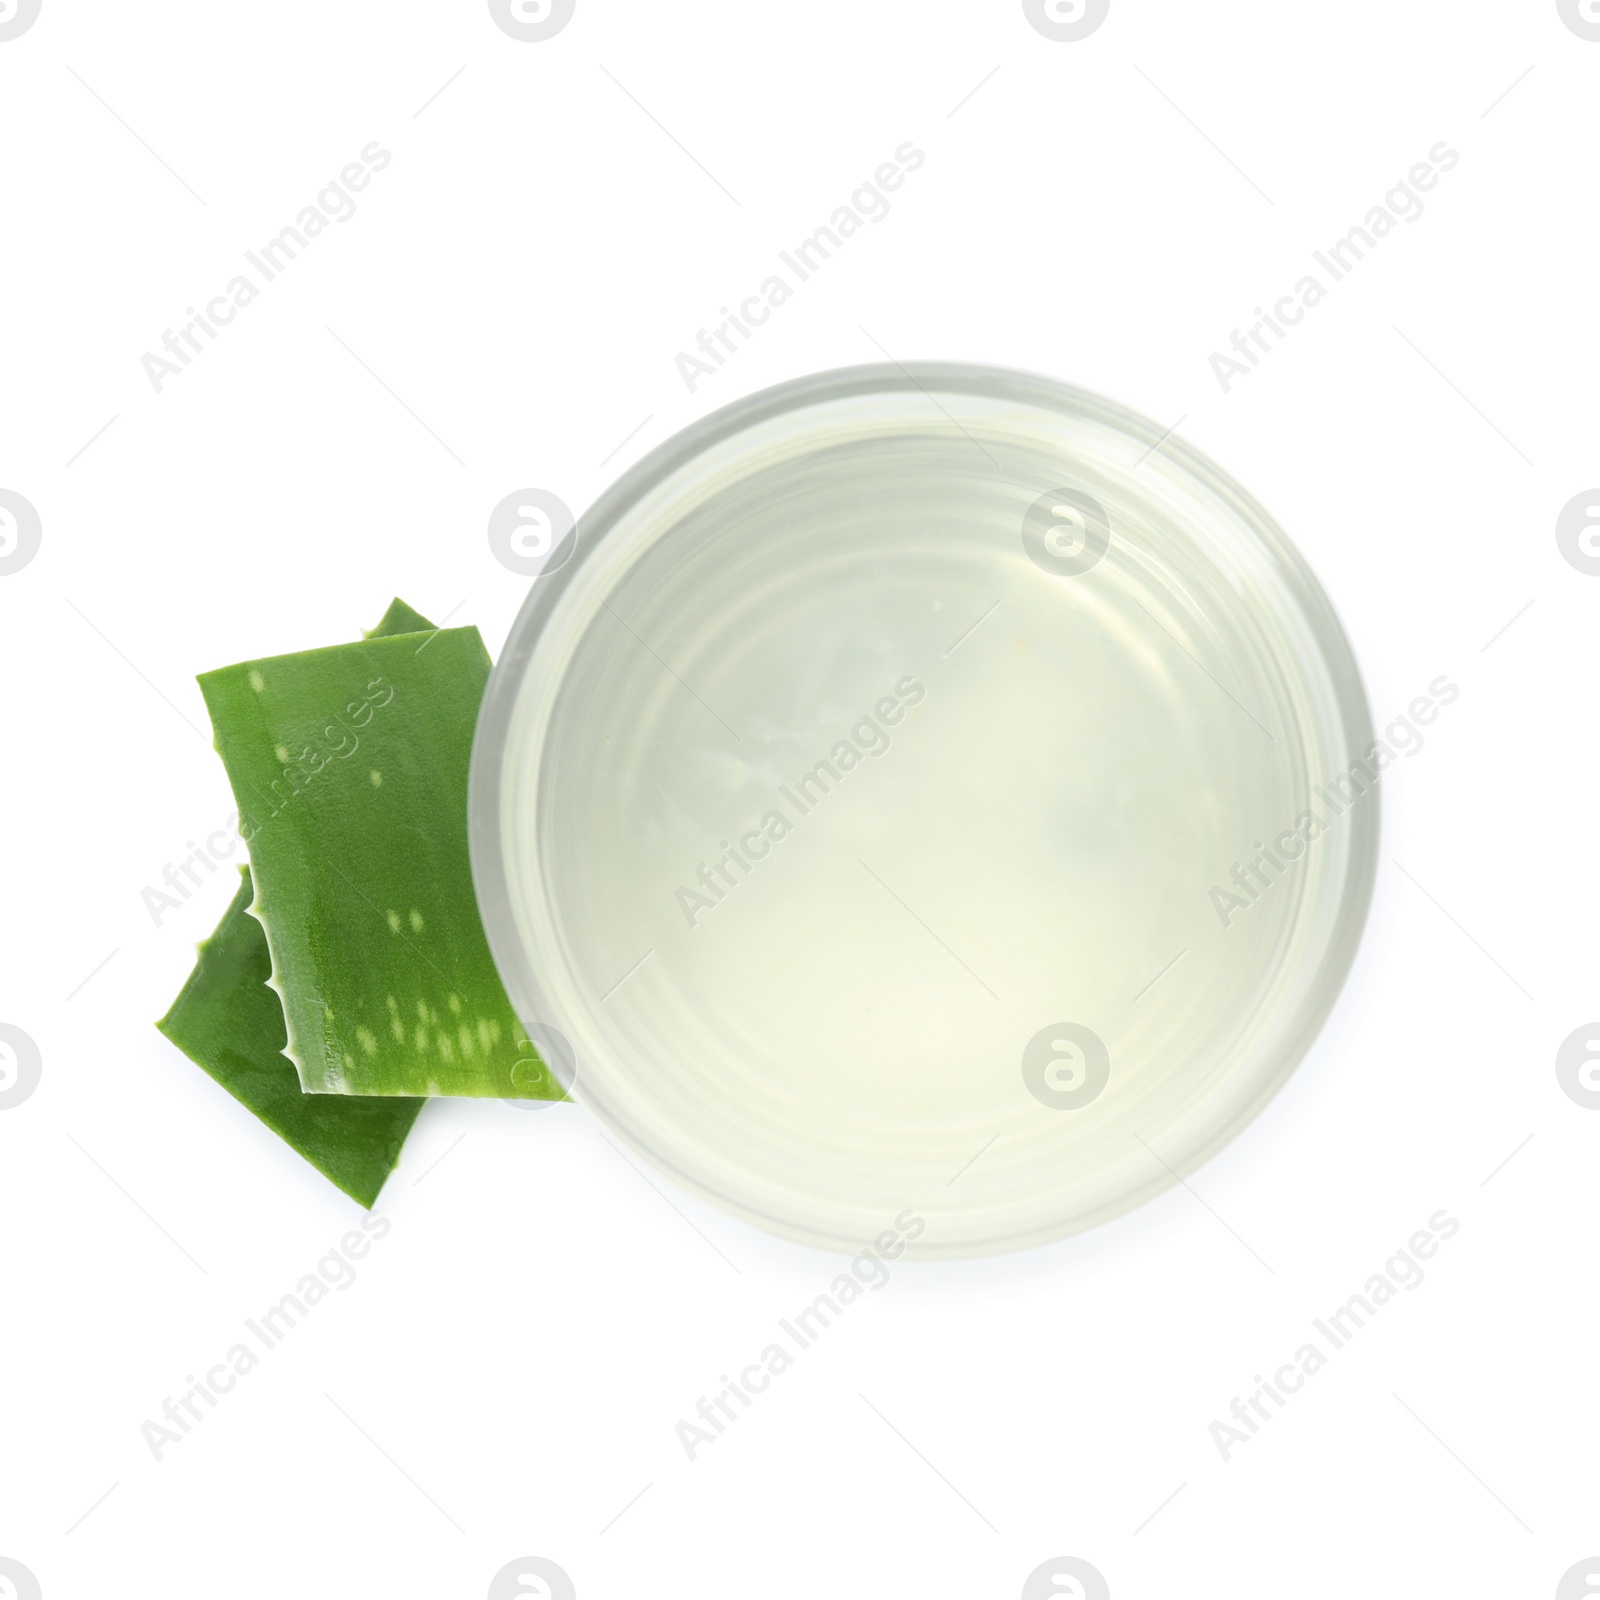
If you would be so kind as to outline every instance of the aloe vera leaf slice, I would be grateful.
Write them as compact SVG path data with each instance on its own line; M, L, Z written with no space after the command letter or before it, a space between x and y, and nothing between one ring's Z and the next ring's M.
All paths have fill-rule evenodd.
M287 1038L281 1004L269 986L270 956L262 926L247 913L254 889L246 867L240 889L210 938L201 945L197 965L158 1028L171 1041L300 1154L358 1202L370 1207L398 1160L401 1146L424 1101L420 1099L373 1099L305 1096L293 1065L282 1052ZM432 630L429 620L396 597L372 633L378 635Z
M364 1098L304 1094L295 1068L282 1052L287 1036L278 996L267 985L271 966L265 933L247 910L254 892L247 866L239 889L210 938L200 943L198 963L166 1015L155 1025L167 1038L324 1175L363 1206L370 1208L399 1159L402 1145L425 1101L419 1098Z
M250 911L263 924L287 1027L286 1052L308 1093L562 1098L561 1088L528 1050L491 958L476 906L467 847L467 776L474 727L490 661L475 627L384 637L234 665L199 677L250 849L256 897Z

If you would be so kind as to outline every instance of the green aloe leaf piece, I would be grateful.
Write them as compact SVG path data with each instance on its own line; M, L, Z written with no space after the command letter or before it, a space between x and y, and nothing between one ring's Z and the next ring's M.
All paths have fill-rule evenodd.
M248 910L254 892L248 868L241 868L241 887L210 938L200 945L197 965L158 1028L173 1043L316 1168L363 1206L370 1208L399 1159L401 1147L425 1100L309 1095L303 1092L296 1069L283 1053L287 1033L279 997L267 986L272 967L264 930Z
M383 617L374 629L364 632L363 637L369 638L416 632L436 632L434 624L396 596L391 601Z
M239 664L199 676L249 846L256 896L251 912L263 924L287 1027L286 1053L310 1093L380 1096L454 1095L562 1099L562 1090L528 1046L496 972L477 910L467 846L467 783L472 737L490 663L478 631L471 627L399 634Z
M210 938L201 945L197 965L158 1028L174 1044L352 1198L370 1208L398 1160L404 1140L425 1100L406 1098L360 1100L349 1097L306 1096L294 1066L283 1053L287 1033L281 1004L270 986L271 964L265 932L247 910L255 892L246 867L241 888ZM432 629L429 621L396 597L370 636Z

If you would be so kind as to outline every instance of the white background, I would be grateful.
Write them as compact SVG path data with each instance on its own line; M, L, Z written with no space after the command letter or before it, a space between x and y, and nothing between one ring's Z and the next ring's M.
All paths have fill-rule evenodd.
M33 1572L45 1596L479 1596L515 1556L557 1560L583 1596L1014 1596L1047 1557L1092 1561L1116 1596L1552 1595L1568 1567L1599 1552L1594 1247L1600 1120L1557 1086L1557 1044L1600 1012L1596 991L1593 654L1600 585L1559 556L1557 511L1598 481L1594 189L1600 49L1564 26L1555 5L1122 1L1086 41L1051 43L1011 4L613 5L587 0L557 39L519 44L478 5L121 6L46 0L36 25L0 48L0 482L39 509L41 553L0 585L5 781L0 1017L38 1041L43 1082L0 1123L0 1552ZM348 1292L333 1295L158 1464L139 1428L304 1275L360 1214L153 1030L233 888L231 871L155 927L139 894L232 809L193 673L356 636L395 595L501 642L526 590L489 552L487 514L512 489L543 486L580 511L628 462L720 403L797 374L883 355L1032 368L1105 393L1182 432L1264 500L1309 558L1348 627L1380 726L1443 672L1462 694L1383 784L1383 863L1366 940L1334 1017L1285 1092L1227 1153L1144 1211L1086 1238L992 1263L896 1269L691 1465L673 1428L835 1275L833 1259L759 1235L633 1168L574 1107L430 1104L377 1208L393 1224ZM692 395L673 359L907 139L928 155L892 205ZM1461 1222L1417 1290L1401 1295L1227 1463L1207 1429L1442 1207ZM394 159L335 224L159 396L139 360L374 139ZM1207 360L1443 139L1461 162L1287 340L1225 396Z

